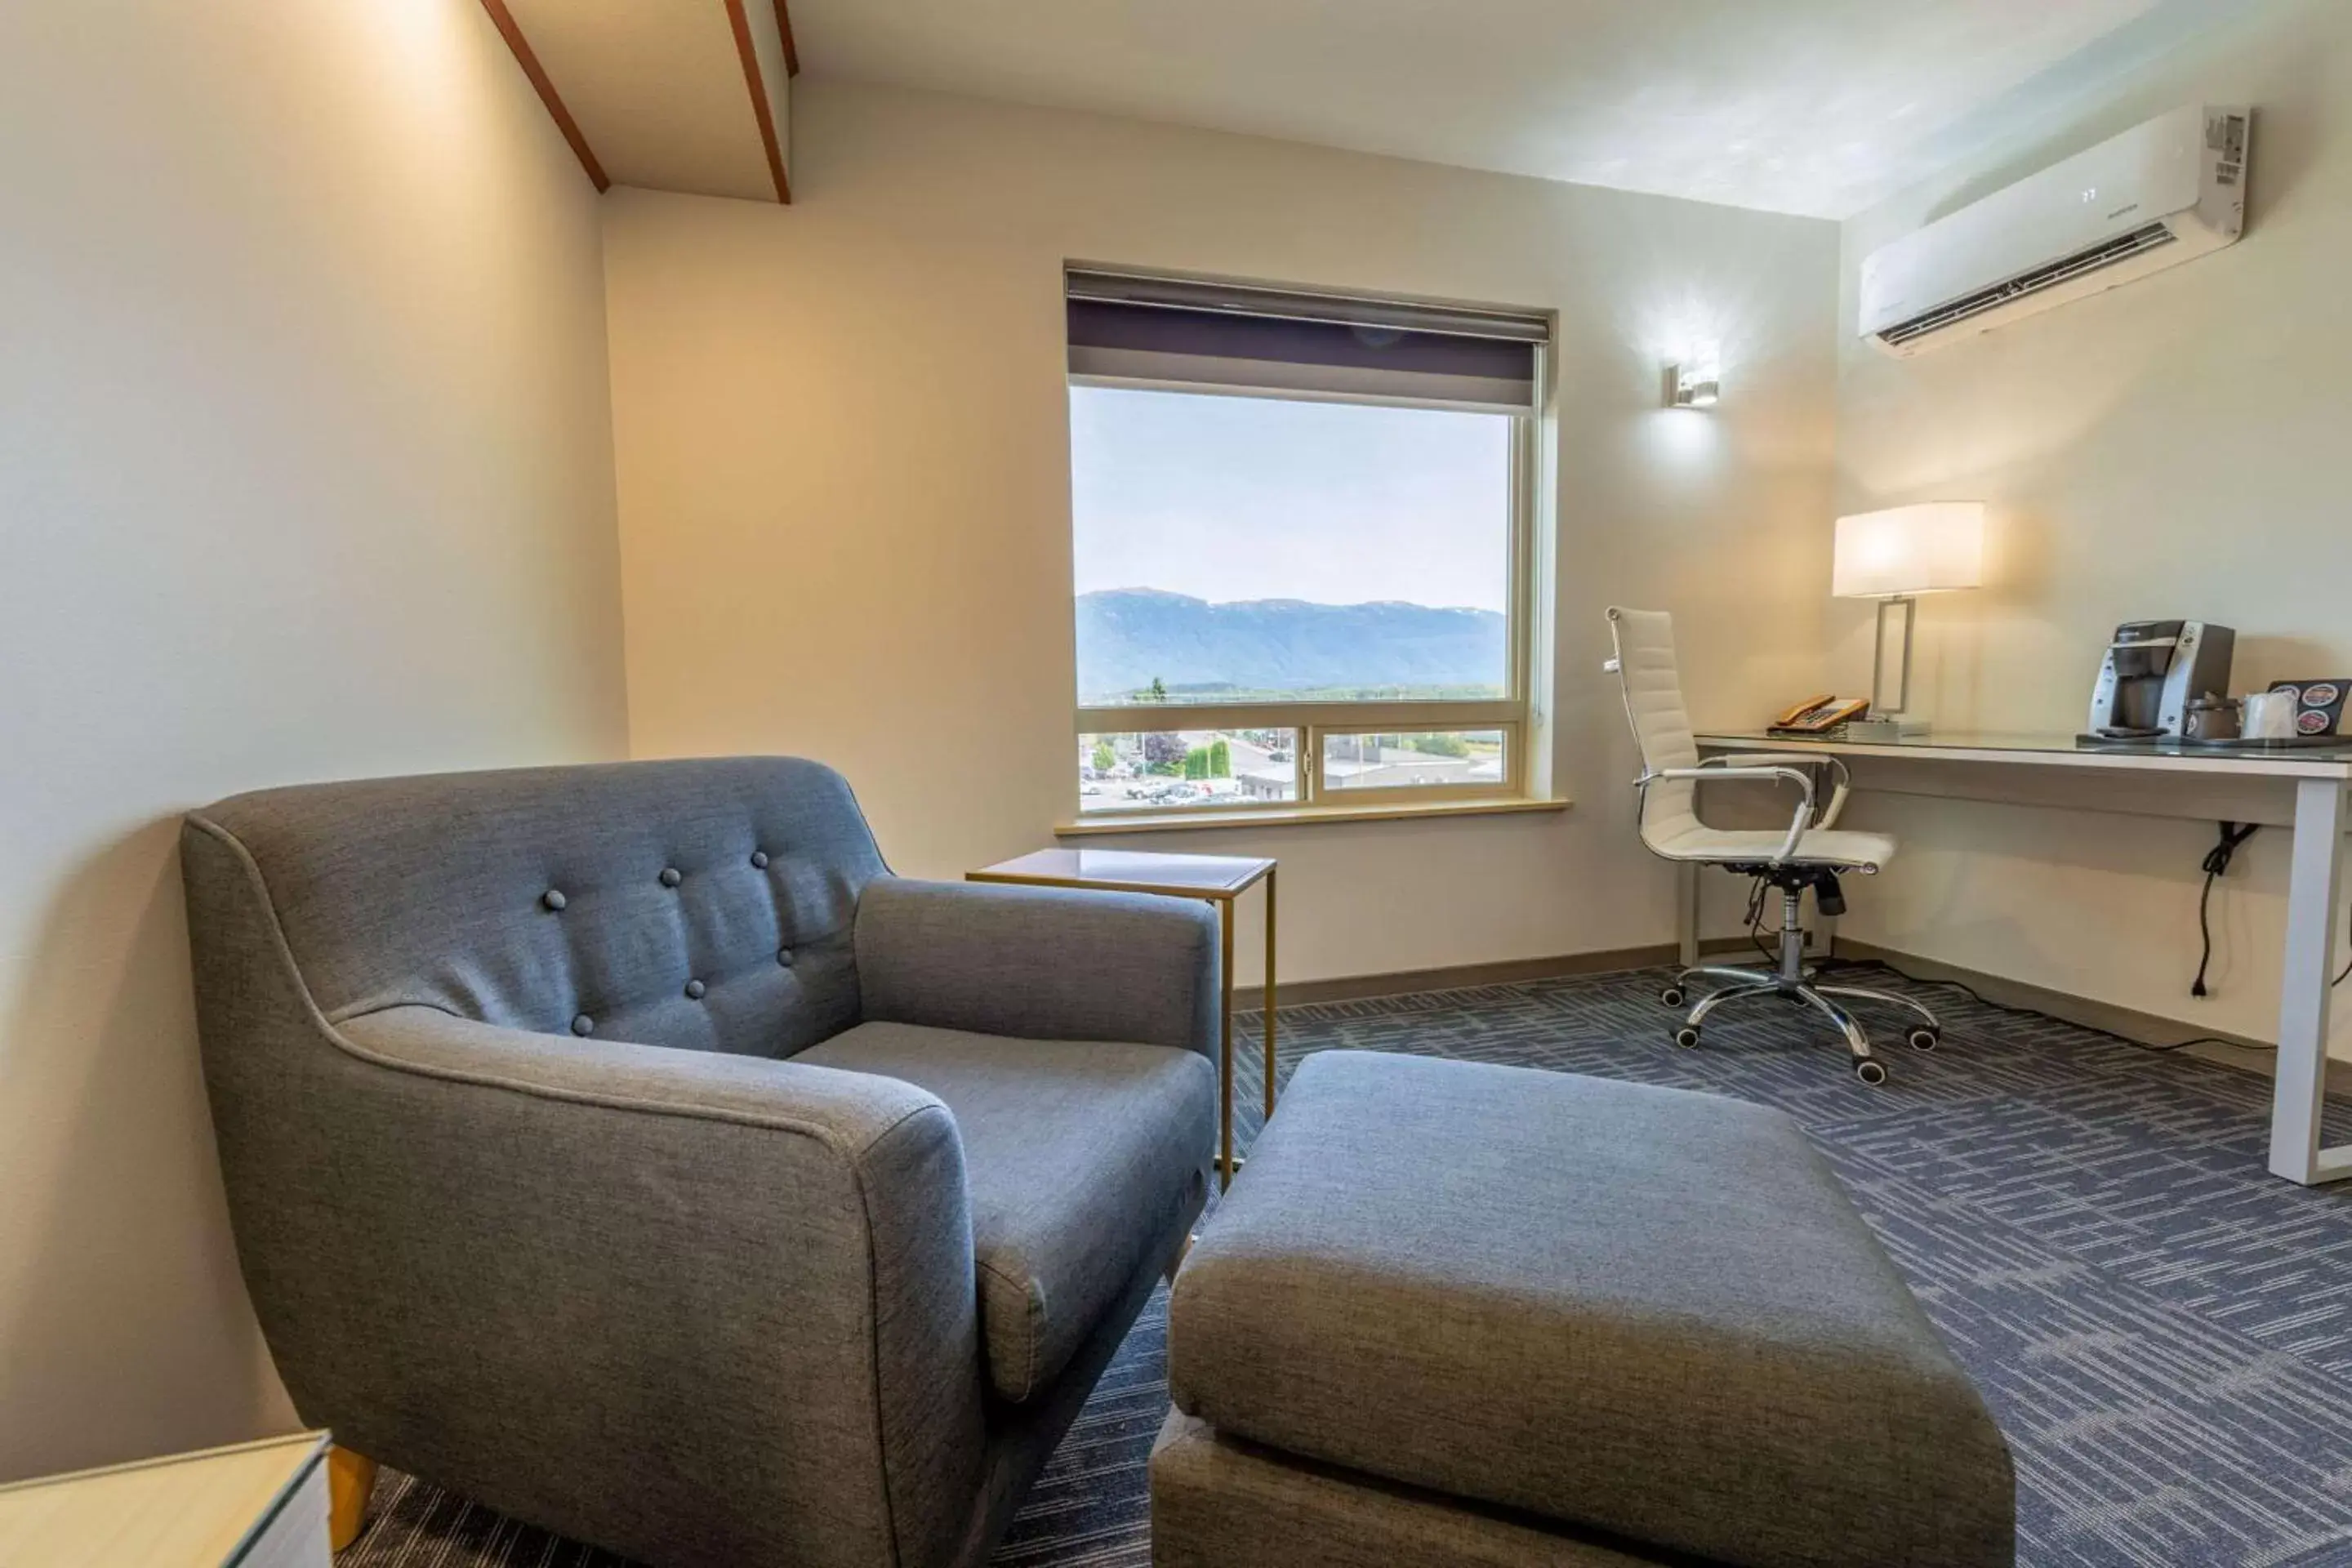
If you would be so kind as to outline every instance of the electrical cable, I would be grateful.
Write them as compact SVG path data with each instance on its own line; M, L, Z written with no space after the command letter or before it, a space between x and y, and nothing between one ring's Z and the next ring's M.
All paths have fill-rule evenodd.
M1768 879L1761 874L1752 878L1746 917L1751 942L1763 960L1777 964L1779 955L1765 942L1762 933L1762 922L1768 890Z
M1823 970L1850 971L1859 969L1884 971L1915 985L1939 987L1958 992L1975 1005L2009 1016L2045 1020L2051 1016L2033 1009L1993 1001L1959 981L1929 978L1913 974L1882 959L1829 959L1820 966ZM2215 1036L2194 1037L2163 1045L2149 1044L2091 1025L2073 1024L2069 1026L2087 1030L2150 1054L2168 1054L2192 1045L2210 1043L2249 1049L2273 1050L2275 1047Z
M2201 998L2210 994L2205 982L2213 949L2210 925L2210 902L2215 880L2227 872L2236 850L2260 830L2260 824L2219 823L2219 838L2200 865L2206 876L2198 903L2201 949L2200 964L2191 989L2192 996ZM2352 959L2331 980L2331 986L2341 986L2352 974Z
M2212 883L2226 872L2237 849L2259 832L2260 824L2220 823L2218 841L2200 864L2207 877L2200 898L2200 923L2203 950L2192 994L2201 997L2209 994L2204 984L2211 954L2209 910ZM1960 981L1930 979L1911 973L1882 959L1851 960L1830 958L1820 963L1820 970L1876 969L1892 974L1910 984L1955 990L1976 1005L2009 1016L2039 1018L2048 1016L2034 1010L1992 1001ZM2147 1053L2168 1054L2198 1044L2215 1044L2244 1049L2276 1050L2276 1046L2219 1036L2197 1036L2163 1045L2154 1045L2089 1025L2076 1025ZM1751 942L1762 958L1777 963L1778 956L1764 942L1761 926L1768 888L1767 879L1760 875L1752 878L1746 919ZM2335 977L2330 985L2340 985L2352 975L2352 959Z
M2210 922L2210 902L2215 881L2227 872L2236 850L2260 831L2260 824L2219 823L2219 838L2200 864L2205 877L2199 901L2199 921L2201 948L2200 960L2190 993L2193 997L2203 998L2209 994L2206 979L2212 954L2212 940Z

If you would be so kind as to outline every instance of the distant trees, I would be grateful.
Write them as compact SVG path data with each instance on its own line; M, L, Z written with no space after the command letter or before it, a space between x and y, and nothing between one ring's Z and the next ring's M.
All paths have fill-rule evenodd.
M1231 748L1226 739L1219 738L1208 745L1192 747L1188 750L1183 760L1183 776L1190 781L1232 778Z
M1091 754L1091 764L1098 773L1108 773L1117 767L1117 758L1114 749L1107 739L1098 739Z
M1168 700L1168 690L1161 678L1155 676L1144 694L1144 700L1154 703L1165 703Z
M1428 754L1451 758L1466 757L1469 753L1468 744L1460 735L1452 733L1424 733L1409 737L1408 743L1412 749Z
M1143 754L1147 771L1154 774L1171 775L1182 773L1188 757L1188 749L1180 735L1167 732L1150 732L1143 736Z

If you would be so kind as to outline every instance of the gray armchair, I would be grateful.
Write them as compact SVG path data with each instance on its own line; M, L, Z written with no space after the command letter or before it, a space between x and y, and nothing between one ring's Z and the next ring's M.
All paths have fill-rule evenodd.
M930 1566L980 1562L1178 1249L1203 1199L1213 1131L1217 939L1205 906L1133 896L905 881L888 875L845 782L814 763L730 758L462 774L289 788L235 797L190 816L182 839L205 1075L242 1268L277 1366L301 1415L348 1447L547 1527L656 1563Z

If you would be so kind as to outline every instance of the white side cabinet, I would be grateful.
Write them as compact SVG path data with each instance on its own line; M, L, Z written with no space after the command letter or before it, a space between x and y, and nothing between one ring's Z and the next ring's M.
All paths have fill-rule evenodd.
M167 1457L0 1487L0 1563L11 1568L79 1568L100 1563L132 1568L331 1568L326 1433L303 1433L184 1455Z

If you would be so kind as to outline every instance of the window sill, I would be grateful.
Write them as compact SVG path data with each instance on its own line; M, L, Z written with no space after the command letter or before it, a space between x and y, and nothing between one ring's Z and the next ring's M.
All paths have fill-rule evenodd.
M1384 805L1248 809L1219 811L1203 809L1102 815L1056 826L1053 832L1059 837L1186 830L1222 829L1505 815L1565 811L1572 803L1566 799L1501 798L1455 799Z

